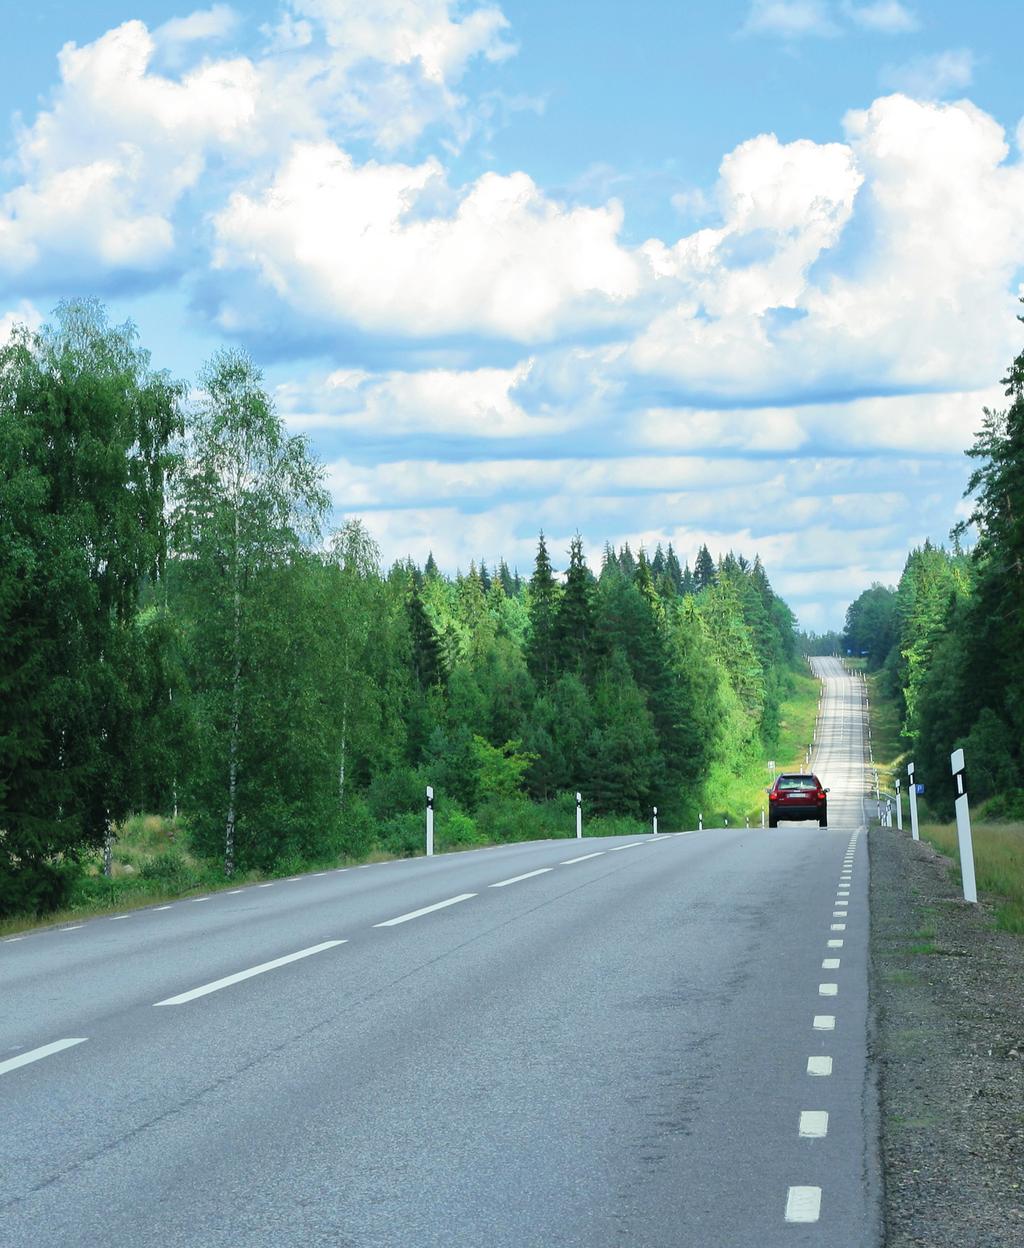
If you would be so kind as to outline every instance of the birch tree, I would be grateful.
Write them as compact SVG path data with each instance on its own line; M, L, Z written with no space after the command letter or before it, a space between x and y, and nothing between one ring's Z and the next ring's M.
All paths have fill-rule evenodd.
M246 734L253 730L246 711L261 674L253 665L264 574L285 566L319 535L329 501L323 485L324 468L311 457L305 438L287 435L264 387L261 373L244 353L225 349L216 354L200 376L201 393L190 420L173 515L176 554L183 563L189 588L201 740L195 794L199 837L208 850L217 809L222 813L224 873L232 875L237 865L241 770Z

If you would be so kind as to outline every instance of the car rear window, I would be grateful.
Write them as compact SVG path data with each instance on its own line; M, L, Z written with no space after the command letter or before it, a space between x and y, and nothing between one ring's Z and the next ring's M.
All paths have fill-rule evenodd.
M812 776L782 776L778 782L778 788L783 789L806 790L817 789L818 785L816 779Z

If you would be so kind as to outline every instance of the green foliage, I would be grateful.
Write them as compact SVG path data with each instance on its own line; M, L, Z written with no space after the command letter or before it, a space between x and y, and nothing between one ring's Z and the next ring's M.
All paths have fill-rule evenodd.
M656 803L665 826L688 822L711 796L747 774L778 734L796 646L791 613L772 591L760 562L729 554L715 562L704 545L691 574L670 545L653 553L606 546L599 579L589 569L579 534L571 539L564 582L555 572L542 534L528 585L503 559L449 578L431 556L422 570L408 557L383 572L378 549L362 522L351 518L324 544L325 474L303 439L288 436L254 364L240 351L219 351L201 375L196 402L185 408L183 387L152 371L130 328L110 329L98 305L69 305L42 335L20 334L0 355L0 735L0 909L42 911L61 905L129 904L213 884L225 874L296 872L308 864L423 851L425 787L435 788L438 848L574 834L574 793L582 791L588 832L601 835L645 829ZM113 876L100 875L97 854L111 820L123 821L113 848Z

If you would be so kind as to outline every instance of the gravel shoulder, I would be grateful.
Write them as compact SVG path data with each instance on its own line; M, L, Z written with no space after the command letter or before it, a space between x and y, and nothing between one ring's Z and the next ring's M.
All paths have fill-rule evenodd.
M965 906L948 877L948 859L892 828L873 828L869 836L872 982L875 1058L880 1080L887 1248L1020 1248L1024 1243L1024 938L995 930L988 905Z

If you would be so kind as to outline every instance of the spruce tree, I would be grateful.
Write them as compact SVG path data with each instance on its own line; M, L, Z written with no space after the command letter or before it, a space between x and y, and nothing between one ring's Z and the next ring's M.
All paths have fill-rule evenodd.
M582 674L591 671L595 616L593 600L593 578L584 558L581 538L578 533L572 540L566 582L557 610L555 625L555 644L557 668L561 671Z
M554 679L557 671L557 652L555 632L559 597L559 592L548 553L543 532L540 532L535 567L529 584L530 594L530 605L529 612L531 631L527 651L527 663L532 676L539 685L546 686Z
M669 543L665 560L665 572L671 579L675 587L676 594L680 594L684 592L683 585L683 574L678 559L671 543Z
M702 544L698 553L693 572L695 588L697 592L704 591L714 585L716 581L715 565L706 544Z

